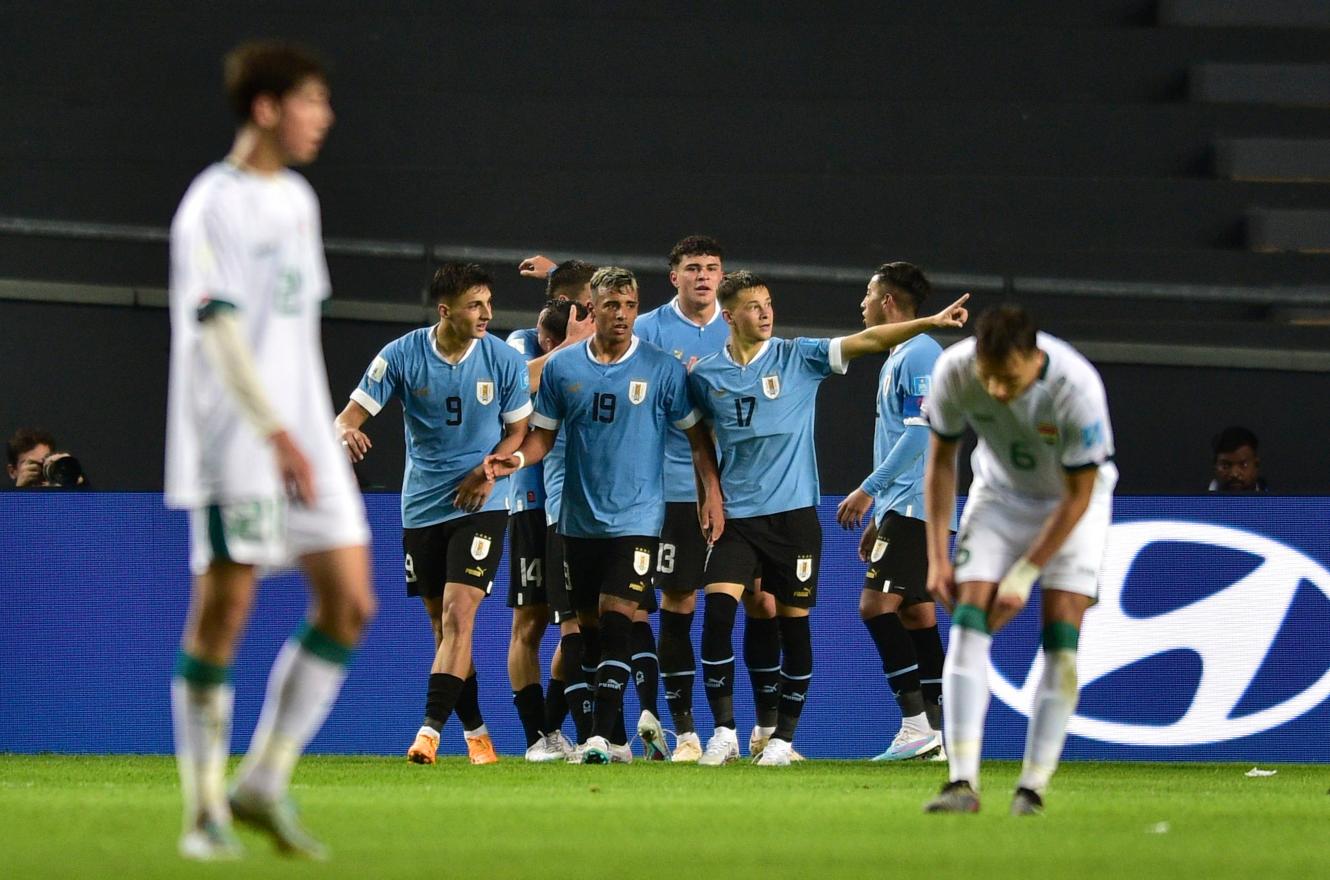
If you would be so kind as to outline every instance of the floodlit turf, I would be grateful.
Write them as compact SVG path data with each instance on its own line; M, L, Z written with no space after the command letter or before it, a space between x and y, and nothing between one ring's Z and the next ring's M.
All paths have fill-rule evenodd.
M859 762L816 761L781 769L739 764L718 768L649 764L603 767L528 765L513 757L491 767L472 767L459 758L419 767L397 758L313 757L301 762L294 791L309 827L335 849L331 865L313 865L281 859L258 835L241 831L250 856L237 865L192 865L177 859L174 848L179 816L174 764L166 757L0 756L0 877L152 878L210 876L499 880L503 878L734 878L753 877L996 878L1099 877L1145 880L1161 877L1225 878L1322 877L1330 873L1330 766L1282 766L1272 778L1246 778L1247 765L1069 763L1058 773L1044 817L1015 819L1006 814L1017 767L1009 762L986 764L984 812L976 816L925 816L919 808L946 778L944 766L924 763L886 766Z

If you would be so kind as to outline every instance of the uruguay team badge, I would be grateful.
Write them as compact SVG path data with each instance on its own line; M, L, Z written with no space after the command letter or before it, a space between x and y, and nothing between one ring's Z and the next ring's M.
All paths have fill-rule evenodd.
M652 558L652 554L648 551L641 548L634 548L633 568L636 574L644 577L650 569Z
M487 405L491 403L494 398L494 385L493 381L487 380L478 380L476 387L476 395L478 402L482 405Z
M648 384L646 380L630 380L629 385L629 400L633 405L641 404L646 398L648 388Z
M796 575L799 581L804 582L808 581L812 574L813 570L813 560L811 555L806 555L797 557L796 566Z
M478 561L486 559L491 549L491 541L490 537L482 534L477 534L473 539L470 550L472 557Z
M765 397L769 399L776 399L780 392L780 380L778 374L773 374L762 377L762 389Z
M870 556L870 561L876 563L882 559L888 546L888 541L881 538L875 540Z

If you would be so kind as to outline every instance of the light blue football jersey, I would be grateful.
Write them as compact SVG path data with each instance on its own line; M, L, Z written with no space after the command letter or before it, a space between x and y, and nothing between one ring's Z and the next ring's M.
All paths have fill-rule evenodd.
M925 408L934 364L941 353L941 346L929 336L919 335L895 347L881 368L877 387L874 435L874 470L860 487L874 498L873 517L879 525L888 510L920 520L926 519L923 497L923 474L929 431Z
M524 360L517 352L490 334L475 341L456 365L448 363L439 353L434 342L435 327L417 329L391 342L375 357L351 398L375 416L392 397L403 405L406 445L406 461L402 492L403 527L416 528L440 523L467 514L454 506L453 499L463 477L491 452L503 435L503 424L521 420L531 413L528 374ZM507 479L497 483L482 510L504 510L509 505Z
M565 432L560 431L551 450L539 464L543 471L543 481L545 496L544 506L547 525L557 525L560 516L564 481L564 466L567 444Z
M514 515L527 510L541 509L545 506L546 496L543 474L543 463L538 463L530 467L522 469L508 478L509 492L509 512ZM506 341L508 345L523 354L528 363L541 355L535 328L515 331L508 336Z
M701 358L719 352L723 347L728 336L729 329L718 307L710 322L700 327L682 314L677 296L669 302L639 317L634 326L634 333L643 340L654 344L686 365L694 358ZM665 490L667 502L696 502L696 485L689 442L683 432L671 426L668 433L665 450Z
M658 536L664 520L663 453L667 428L672 424L686 430L701 418L689 399L684 366L657 347L634 337L625 355L611 365L598 362L590 352L590 341L561 350L546 361L531 423L538 427L556 429L567 438L558 532L571 537L604 538L632 535Z
M727 348L698 362L688 376L693 400L715 432L721 451L721 478L727 518L762 516L815 505L820 499L814 435L816 393L822 380L832 373L845 373L847 366L840 353L840 339L768 339L752 362L742 367L732 359Z

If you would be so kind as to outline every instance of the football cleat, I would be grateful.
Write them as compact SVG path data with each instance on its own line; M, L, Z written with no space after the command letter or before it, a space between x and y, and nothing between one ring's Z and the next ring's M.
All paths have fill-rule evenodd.
M793 750L790 742L772 736L768 741L755 763L760 766L787 766L791 763Z
M581 764L607 765L612 761L611 746L605 738L600 736L591 736L581 748L582 754Z
M566 759L566 752L558 743L563 740L561 734L555 732L554 734L544 735L527 749L524 757L527 762L540 763L545 763L557 761L562 761ZM557 735L558 741L554 740Z
M920 731L904 726L897 733L889 747L871 760L880 762L930 758L943 748L941 733L933 730Z
M465 735L470 762L474 765L484 765L498 763L499 757L496 752L490 736L486 733L474 737Z
M583 763L585 752L585 745L579 745L575 746L570 746L570 751L567 753L566 762L572 764L579 764Z
M228 823L223 823L208 819L183 834L178 843L178 850L181 857L196 861L234 861L244 856L244 850Z
M703 766L717 766L737 760L740 756L737 736L734 728L718 727L710 738L704 751L696 763Z
M1015 792L1010 809L1010 815L1015 816L1038 816L1043 814L1044 807L1043 800L1040 794L1031 789L1020 787Z
M670 759L673 763L697 763L702 755L700 740L696 732L689 732L678 735L675 747Z
M610 743L609 747L610 763L621 764L625 764L632 763L634 757L630 744L616 744Z
M757 760L761 755L767 743L770 739L774 728L764 728L755 725L751 731L748 745L750 758Z
M937 751L925 759L931 762L947 762L948 758L943 745L939 745Z
M924 813L974 813L979 811L980 807L979 797L968 781L958 780L945 785L937 796L924 805Z
M288 798L272 801L246 795L239 791L233 791L230 796L230 806L233 817L237 820L269 834L280 852L286 855L306 858L318 861L326 861L330 854L328 848L307 832L300 823L293 802Z
M427 726L422 726L416 735L414 742L407 752L407 759L411 762L419 764L435 764L440 737L438 732Z
M663 729L657 717L649 711L645 710L640 715L637 726L637 736L641 739L645 757L652 761L662 761L669 760L670 756Z

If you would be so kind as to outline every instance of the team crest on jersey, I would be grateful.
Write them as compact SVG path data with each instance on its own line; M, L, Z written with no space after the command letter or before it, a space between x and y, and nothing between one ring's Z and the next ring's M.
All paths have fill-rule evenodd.
M650 569L652 559L652 555L649 551L642 548L634 548L633 567L636 574L645 577Z
M648 387L647 380L634 379L629 381L629 399L631 403L635 405L640 404L646 399Z
M796 562L796 576L800 582L807 582L812 575L813 569L813 559L811 555L798 556Z
M488 405L494 400L494 383L490 380L478 380L476 387L476 395L478 402L482 405Z
M471 554L477 561L486 559L489 554L492 542L489 536L482 534L478 534L474 536L470 549Z
M762 388L764 396L770 399L776 399L780 392L780 379L778 374L773 374L762 377Z
M1042 442L1049 445L1054 445L1057 443L1058 433L1056 426L1050 423L1040 423L1037 427L1038 434Z
M874 544L870 556L870 561L876 563L882 559L888 546L888 541L881 538L877 538Z

